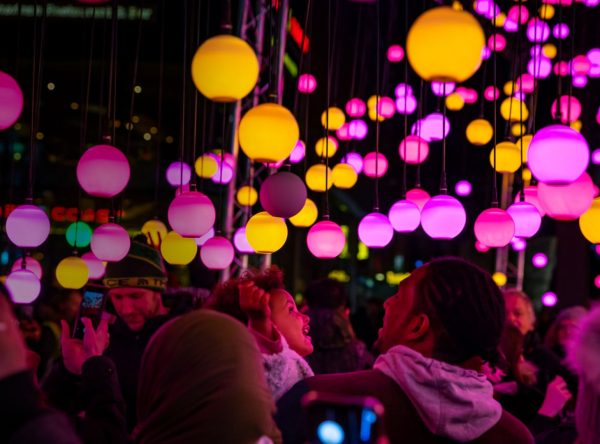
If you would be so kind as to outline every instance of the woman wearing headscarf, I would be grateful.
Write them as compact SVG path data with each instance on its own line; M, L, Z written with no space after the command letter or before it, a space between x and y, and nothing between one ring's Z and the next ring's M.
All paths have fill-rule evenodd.
M254 339L243 325L228 316L208 310L201 310L171 321L159 330L149 344L143 356L138 389L138 424L134 432L134 442L142 444L166 444L215 442L224 443L265 443L282 441L272 416L276 407L265 380L260 353Z

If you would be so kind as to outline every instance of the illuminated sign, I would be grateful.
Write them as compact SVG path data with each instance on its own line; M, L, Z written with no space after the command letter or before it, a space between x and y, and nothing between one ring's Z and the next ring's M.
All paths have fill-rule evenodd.
M79 220L86 222L101 224L107 223L109 219L110 210L105 208L97 209L93 209L89 208L82 211L80 216L78 219L79 209L75 207L56 206L49 209L49 217L54 222L75 222ZM8 217L10 213L18 206L13 204L7 204L0 208L0 217ZM123 212L118 212L118 216L122 218Z

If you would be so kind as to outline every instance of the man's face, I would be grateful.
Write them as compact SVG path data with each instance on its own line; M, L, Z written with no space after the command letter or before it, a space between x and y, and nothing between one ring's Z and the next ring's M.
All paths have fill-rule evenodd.
M140 331L144 326L147 319L157 316L160 310L160 293L151 290L139 288L114 288L109 291L109 296L118 315L126 323L130 330L135 331Z
M511 294L505 295L505 302L507 321L511 323L515 327L524 335L531 331L533 331L535 322L534 315L530 306L521 297Z

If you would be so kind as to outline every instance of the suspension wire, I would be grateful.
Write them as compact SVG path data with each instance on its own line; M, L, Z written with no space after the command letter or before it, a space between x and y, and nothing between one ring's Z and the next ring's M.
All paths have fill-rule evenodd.
M404 96L404 144L405 157L407 156L407 145L406 141L408 134L408 115L407 108L408 86L408 63L409 65L408 57L405 57L404 70L404 83L405 87ZM407 162L405 158L403 164L402 189L402 199L406 199L407 189ZM408 1L405 1L405 10L404 25L406 34L408 34L409 29L408 16ZM420 160L420 152L419 150L417 159ZM405 40L405 48L406 46L406 38ZM420 147L420 141L418 146Z
M181 113L180 136L180 185L179 192L183 194L183 174L185 154L186 115L187 75L186 69L182 69L182 96ZM183 66L187 68L188 34L188 0L183 0L184 13L183 34Z
M499 94L497 94L497 51L493 51L493 76L494 94L493 107L494 105L493 122L494 133L493 137L494 141L493 150L493 160L494 158L493 167L492 194L492 207L498 207L499 203L498 195L497 178L497 107L497 99ZM493 27L496 28L496 15L493 16Z
M304 60L304 49L306 42L306 37L307 29L311 7L312 0L308 0L307 5L305 16L303 32L300 45L300 51L299 72L301 76L303 74ZM299 88L296 88L294 96L293 114L297 115L298 110L299 96Z
M115 128L116 92L116 54L117 48L116 44L117 36L117 0L113 0L112 9L111 41L110 53L109 76L109 86L107 112L106 132L106 136L109 136L111 144L115 145Z
M421 79L420 82L419 100L418 109L417 127L418 145L418 156L420 159L421 151L421 129L425 103L427 91L425 88L425 84L423 79ZM421 164L418 164L416 173L415 186L417 188L421 188ZM423 96L425 91L425 97Z
M572 13L571 22L571 42L570 49L571 71L571 80L568 91L569 97L567 113L567 118L569 126L571 123L571 103L573 96L573 62L575 55L575 23L576 13L575 9L576 5L573 2L571 9L571 15Z
M379 175L378 171L379 163L380 125L380 121L379 114L380 112L379 107L381 90L380 79L380 57L381 35L380 27L381 23L380 0L376 4L376 84L376 104L375 108L376 128L376 142L375 150L376 154L375 161L375 192L374 211L379 211L380 202L379 199Z
M327 58L328 62L327 67L327 78L326 97L327 105L325 135L325 189L324 210L323 219L329 219L329 189L328 185L329 179L328 175L329 165L328 159L329 157L329 114L331 90L331 65L329 62L331 59L331 5L332 0L328 0L327 30Z
M443 102L443 110L442 133L442 169L440 185L440 190L441 194L447 194L447 184L446 161L446 138L445 134L446 124L446 116L447 112L446 99ZM446 82L442 82L443 96L446 97Z
M162 117L163 86L164 78L164 58L165 14L165 0L161 0L160 4L161 20L160 24L159 45L159 80L158 91L157 114L157 137L155 138L156 144L156 152L155 179L154 200L155 218L158 219L158 200L160 175L161 143Z
M201 164L203 170L204 167L205 157L207 138L207 124L208 106L208 102L206 98L202 98L203 107L202 118L202 125L201 156L202 160ZM210 34L210 0L206 1L206 20L205 25L207 38ZM199 190L202 191L204 190L204 180L201 180L200 183Z
M562 94L562 76L559 71L559 74L557 80L558 85L557 100L557 105L555 114L551 117L560 121L562 114L562 102L561 98ZM562 40L564 39L559 39L558 55L558 59L559 66L563 61ZM562 2L559 2L558 8L559 12L559 23L563 23L563 9Z
M199 92L197 88L194 88L193 121L192 150L192 154L191 163L193 171L191 177L190 190L195 191L197 187L197 175L194 170L195 170L196 155L197 137L198 115L198 108ZM196 33L194 43L197 48L200 43L200 34L201 12L201 3L196 3ZM204 164L204 157L201 160L201 167L203 170Z

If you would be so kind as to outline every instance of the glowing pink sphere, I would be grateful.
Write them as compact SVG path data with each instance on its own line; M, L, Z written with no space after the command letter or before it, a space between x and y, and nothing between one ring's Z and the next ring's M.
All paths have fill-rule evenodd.
M545 211L539 201L538 196L538 190L537 186L532 185L525 187L524 194L524 201L530 203L535 206L541 217L545 216ZM515 199L515 203L520 201L521 197L521 192L518 192Z
M382 116L384 118L392 118L396 111L395 103L394 100L389 97L382 96L377 102L378 115Z
M90 246L93 253L98 259L102 261L117 262L124 258L129 252L131 240L128 233L123 227L117 224L109 222L99 226L94 230Z
M233 238L233 243L237 251L243 254L252 254L256 252L249 243L246 236L246 227L239 227L235 232Z
M500 12L500 7L492 0L477 0L474 4L476 12L486 18L491 20L493 17L497 16Z
M304 159L306 151L306 147L304 142L302 140L298 140L289 157L289 162L293 164L296 164L300 162Z
M563 124L571 123L575 121L580 117L582 109L581 104L577 98L573 96L564 95L560 97L560 119ZM551 108L552 116L557 116L557 100L554 100Z
M490 247L497 248L503 247L509 244L513 238L515 233L515 224L510 215L505 211L499 208L488 208L478 215L474 225L474 230L476 238L482 243Z
M419 209L419 211L422 211L424 206L429 201L430 195L424 190L419 188L415 188L407 191L406 196L407 200L413 202Z
M424 230L431 238L438 239L451 239L457 236L463 229L466 222L466 213L464 208L460 202L452 196L446 195L438 195L429 199L421 211L421 224Z
M208 230L205 234L199 237L195 238L196 245L199 247L203 246L206 242L207 241L215 236L215 232L214 227Z
M167 168L166 173L166 177L167 181L171 186L176 187L189 184L192 174L191 168L188 164L177 161L170 164Z
M409 135L403 140L402 140L399 146L399 154L402 160L409 164L418 164L422 163L427 159L429 152L429 144L419 136L413 135Z
M368 132L368 127L367 123L359 119L355 119L348 122L348 130L350 137L356 140L363 140L367 136Z
M234 171L231 165L227 162L222 162L224 163L219 162L217 166L217 172L210 179L215 183L224 185L229 183L233 179Z
M584 75L576 75L572 77L572 85L577 88L582 88L586 86L588 82L588 78Z
M571 65L571 70L573 75L581 75L586 76L589 72L591 67L591 63L588 58L584 55L578 55L572 60Z
M382 248L389 244L393 237L394 230L387 216L378 212L372 212L363 217L358 226L358 235L360 240L369 248Z
M316 78L311 74L301 74L298 79L298 90L300 93L309 94L315 91L317 84Z
M227 268L233 261L235 252L232 244L227 238L220 236L216 236L208 240L207 240L200 250L200 258L202 262L208 269L215 270L222 270Z
M123 191L129 180L130 176L130 166L126 157L120 150L113 146L109 145L97 145L86 150L79 160L76 171L79 184L87 193L93 196L107 198L113 197Z
M398 44L394 44L394 45L389 46L387 52L387 58L389 62L396 63L401 62L403 59L405 54L403 48L399 45Z
M345 109L346 107L346 113L351 117L362 117L365 113L367 108L365 102L358 98L354 98L349 100L346 104Z
M595 190L593 181L587 173L583 173L576 181L565 185L553 185L542 183L538 183L538 197L541 205L549 217L559 220L575 220L591 207L595 194Z
M591 162L596 165L600 165L600 148L598 148L591 152Z
M486 60L490 58L491 57L491 53L490 49L486 46L485 45L482 49L481 54L481 58L482 60Z
M510 33L517 32L519 27L518 21L517 20L510 17L507 17L502 27L505 31Z
M527 64L527 72L533 76L534 78L543 79L547 78L551 73L552 71L552 63L550 59L542 55L538 55L530 59Z
M463 87L461 86L456 89L456 93L460 95L463 99L465 103L469 104L473 104L477 102L478 97L478 93L475 89Z
M529 12L526 6L520 5L513 5L509 10L507 14L507 18L509 18L515 22L521 24L525 24L529 18Z
M553 36L557 39L564 39L568 37L570 32L569 27L566 23L558 23L553 26L552 32Z
M542 304L547 307L552 307L556 305L558 301L558 298L556 294L552 292L547 292L542 295L541 300Z
M415 97L411 95L407 96L397 97L396 102L396 108L399 114L411 114L415 112L417 108L417 101Z
M521 238L529 238L535 235L541 226L542 217L536 207L532 204L523 200L522 202L517 202L509 206L506 210L513 220L515 225L515 231L514 236Z
M336 136L339 140L346 141L353 139L349 132L349 124L350 123L346 122L336 130Z
M37 278L41 280L43 274L43 270L41 264L37 260L30 256L25 256L25 269L34 273ZM23 262L22 258L18 258L13 264L11 271L15 271L21 269L22 269Z
M90 251L85 253L81 256L82 260L86 263L89 273L89 279L92 280L100 279L104 276L106 269L104 263L95 256L93 252Z
M472 186L470 182L466 180L459 180L455 185L455 192L458 196L465 197L470 195L472 191Z
M17 304L28 304L33 302L39 295L41 289L41 285L40 281L34 273L25 269L19 269L10 273L7 278L5 284L13 302Z
M413 94L413 90L410 84L403 83L399 83L396 87L395 90L395 94L397 98L403 97L406 96L412 96Z
M600 48L591 48L587 54L587 58L590 63L590 69L588 75L593 78L600 77Z
M541 268L545 267L548 263L548 257L543 253L537 253L532 256L532 262L533 266L537 268Z
M432 92L437 96L447 96L454 92L456 85L454 82L441 82L433 81L431 85Z
M33 205L25 204L17 207L8 215L5 226L8 237L12 243L21 248L35 248L41 245L47 238L50 232L50 222L47 215L40 207Z
M205 195L197 191L191 191L181 194L173 199L168 210L168 220L173 230L183 237L197 238L206 233L214 224L216 215L214 206L211 200Z
M475 244L475 248L478 252L483 253L488 252L490 248L491 247L489 247L477 240L476 240Z
M411 133L414 135L418 135L428 142L435 141L439 141L445 138L449 134L450 128L450 122L448 118L444 118L442 114L436 112L428 115L414 123L411 128Z
M500 52L504 50L506 47L506 39L503 35L498 33L493 33L489 38L487 44L488 48L492 51Z
M4 130L12 126L17 121L21 114L23 109L23 94L21 88L13 77L2 71L0 71L0 130Z
M350 152L341 159L341 163L346 163L352 166L356 173L359 174L363 171L363 160L362 156L358 153L354 152Z
M569 73L569 66L568 62L564 61L560 61L556 63L555 63L553 67L553 71L555 75L562 77L567 76Z
M309 230L307 237L307 245L310 251L316 258L329 259L337 257L342 252L346 242L345 235L340 226L333 222L328 220L324 220L313 225Z
M497 88L492 85L485 87L484 94L484 98L489 101L497 100L500 96L500 92L498 88Z
M295 215L302 210L307 198L307 191L303 180L294 173L284 171L280 171L267 177L260 188L260 201L262 206L271 216L285 218L289 218Z
M533 92L535 88L535 79L530 73L525 73L518 77L517 82L517 87L519 91L529 94Z
M535 133L530 143L528 151L528 165L532 173L538 181L553 184L569 183L578 179L587 168L589 161L589 148L585 139L580 133L569 127L555 124L543 128Z
M370 152L364 157L363 162L363 171L366 176L372 178L378 177L382 177L387 171L388 167L388 162L386 158L382 153Z
M519 252L519 251L523 251L527 248L526 247L527 244L525 239L518 237L514 237L511 241L511 246L513 250Z
M390 222L393 228L396 232L406 233L415 231L420 223L420 209L416 204L408 200L399 200L393 204L389 211L388 216Z
M537 17L533 17L529 22L527 26L526 33L528 40L535 43L539 43L547 41L550 36L550 26L544 21Z
M600 275L597 275L594 280L594 285L598 288L600 288Z

